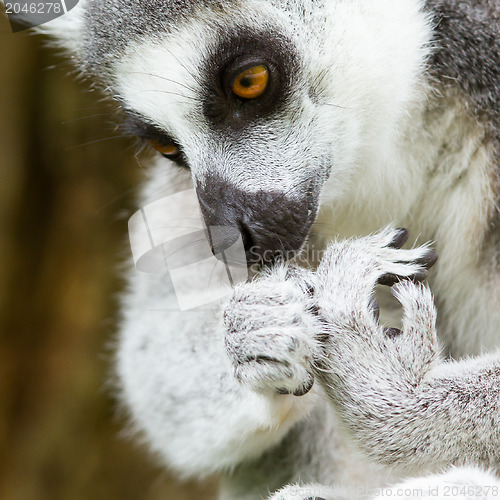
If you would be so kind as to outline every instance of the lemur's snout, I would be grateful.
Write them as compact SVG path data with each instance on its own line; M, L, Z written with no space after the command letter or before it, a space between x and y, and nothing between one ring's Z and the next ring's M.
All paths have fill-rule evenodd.
M285 193L277 191L264 191L248 192L232 185L220 177L212 175L196 188L202 212L208 229L211 247L214 254L219 254L228 248L241 236L248 266L255 263L270 264L280 259L288 260L300 249L307 236L316 214L316 207L311 196L306 194L290 196Z

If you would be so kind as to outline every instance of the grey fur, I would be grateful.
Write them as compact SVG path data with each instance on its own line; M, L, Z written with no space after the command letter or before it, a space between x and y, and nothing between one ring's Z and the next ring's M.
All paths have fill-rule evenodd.
M434 19L436 48L430 60L429 73L444 86L449 88L458 87L469 102L472 112L485 123L492 137L499 141L500 119L500 2L496 0L474 0L470 1L452 0L427 0L426 5Z
M450 0L426 0L426 7L432 15L435 23L435 49L429 64L429 73L445 91L458 89L468 105L471 113L483 124L490 138L495 143L497 171L493 174L497 192L500 192L500 15L500 2L496 0L474 0L470 1ZM487 259L491 259L491 254L495 254L493 268L499 268L497 250L500 246L500 196L496 204L497 208L491 215L489 232L485 239L484 247Z
M85 5L85 19L83 32L81 61L85 69L96 76L109 68L109 64L118 56L123 53L129 44L141 39L153 38L161 38L173 30L177 24L197 10L204 7L221 8L231 2L216 0L111 0L104 3L97 0L92 0Z

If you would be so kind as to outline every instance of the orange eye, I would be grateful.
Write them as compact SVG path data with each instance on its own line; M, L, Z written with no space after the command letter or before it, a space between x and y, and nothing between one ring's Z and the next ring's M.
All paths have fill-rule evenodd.
M175 157L179 155L180 151L179 147L172 142L162 142L158 140L154 139L149 139L149 144L157 151L163 155L169 157Z
M263 95L263 94L267 88L269 81L269 71L267 67L263 65L257 65L246 70L237 76L233 84L232 89L235 95L245 99L255 99Z

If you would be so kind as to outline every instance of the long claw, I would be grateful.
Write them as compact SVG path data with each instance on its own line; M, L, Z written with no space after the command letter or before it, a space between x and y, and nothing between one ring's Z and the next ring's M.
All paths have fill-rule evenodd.
M433 267L436 263L439 257L438 253L437 252L433 250L429 250L424 256L416 261L419 264L423 266L427 269L429 269Z
M405 228L398 228L395 236L393 240L388 246L388 247L398 249L402 248L407 241L408 241L409 235L409 231Z

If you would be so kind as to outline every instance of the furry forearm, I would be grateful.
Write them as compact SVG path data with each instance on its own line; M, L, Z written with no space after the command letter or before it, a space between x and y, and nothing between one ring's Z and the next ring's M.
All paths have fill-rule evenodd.
M373 349L374 358L354 361L359 370L342 368L337 374L321 372L319 376L345 425L364 452L379 462L392 467L408 469L432 469L453 464L480 464L487 467L498 467L500 456L500 359L499 354L451 363L442 363L434 367L418 381L410 367L388 361L380 349ZM339 362L348 365L351 361L344 358ZM389 347L387 357L393 355ZM394 342L387 337L387 344Z
M418 256L419 248L394 255L393 248L405 241L404 233L387 231L366 239L332 245L323 259L317 274L316 294L319 314L323 321L322 352L316 361L316 374L353 438L365 453L380 463L407 471L430 470L450 465L469 464L498 467L500 436L500 354L484 355L474 359L445 363L440 357L435 325L437 312L429 288L406 280L398 281L392 288L393 294L403 307L402 330L388 329L380 323L372 291L377 282L394 281L391 276L404 276L395 266L404 265L403 256L413 257L413 263L433 261L431 253Z
M157 296L148 298L148 305L143 307L144 299L139 293L128 298L117 365L123 399L129 408L136 427L145 434L153 451L159 454L166 463L185 476L202 475L233 467L244 460L254 459L281 440L291 426L304 415L309 397L299 398L271 393L260 394L236 380L224 344L226 332L222 324L220 306L213 310L192 311L183 313L165 309L165 304L175 303L175 297L160 292L164 286L161 279L157 277ZM147 276L138 276L143 281L155 279Z

